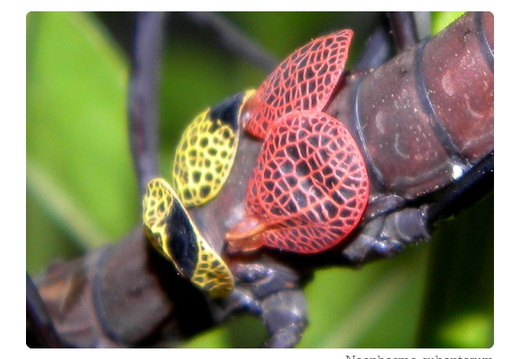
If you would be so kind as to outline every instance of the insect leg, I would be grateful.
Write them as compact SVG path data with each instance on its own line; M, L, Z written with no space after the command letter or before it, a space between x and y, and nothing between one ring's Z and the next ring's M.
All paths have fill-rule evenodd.
M307 312L305 296L301 290L284 290L270 296L263 301L263 312L262 316L270 337L265 346L274 348L293 347L301 340L301 337L307 325Z
M272 262L264 262L256 261L251 263L236 263L232 266L236 284L235 289L229 297L222 299L220 312L216 319L227 318L233 313L244 311L261 318L268 332L268 337L265 343L265 347L293 347L299 342L307 324L307 307L305 297L301 289L301 276L289 268Z
M409 244L429 239L431 230L438 221L454 214L480 199L493 188L494 155L493 151L472 168L459 180L455 181L429 202L419 207L413 207L398 209L381 214L385 207L389 208L395 204L399 204L398 200L391 198L378 207L370 210L376 214L364 224L363 228L353 241L342 253L350 264L361 264L373 259L392 256L400 252Z
M342 253L345 259L351 264L363 264L374 259L390 257L399 253L405 249L408 244L415 243L422 240L426 240L430 238L427 222L425 218L425 212L426 206L418 208L406 208L383 216L377 217L365 224L363 228L356 238Z

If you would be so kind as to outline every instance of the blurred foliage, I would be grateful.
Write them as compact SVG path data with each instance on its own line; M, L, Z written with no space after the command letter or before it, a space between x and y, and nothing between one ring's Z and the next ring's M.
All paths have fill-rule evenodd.
M137 221L138 215L135 181L126 138L126 88L128 72L127 61L111 40L109 35L91 15L79 13L28 13L27 20L27 207L27 254L28 270L32 272L39 269L53 258L63 256L57 243L63 243L66 256L77 253L71 249L85 250L104 244L121 236Z
M432 28L431 30L432 34L436 34L442 30L446 27L451 23L464 14L465 13L460 11L458 12L432 12Z
M39 272L56 258L71 259L97 246L117 240L139 222L140 203L128 143L126 121L126 96L132 35L132 13L28 13L27 19L27 270L32 274ZM488 347L493 344L493 197L489 197L452 221L440 225L432 241L413 248L396 258L371 264L358 270L335 268L319 270L305 290L308 300L310 324L299 347L446 347L455 346ZM182 13L172 13L169 18L164 51L160 93L160 157L162 174L169 177L173 148L187 122L203 109L236 92L257 86L266 74L222 48L211 33L194 25ZM280 59L311 38L338 28L349 27L356 31L352 58L359 52L367 36L381 15L376 13L266 13L228 13L224 15L260 45ZM240 316L185 343L184 347L257 347L266 335L259 319ZM432 21L432 27L438 26L436 16Z

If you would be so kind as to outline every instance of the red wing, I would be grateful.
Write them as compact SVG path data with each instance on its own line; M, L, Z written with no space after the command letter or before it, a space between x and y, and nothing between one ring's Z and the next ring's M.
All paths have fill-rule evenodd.
M334 245L346 237L359 222L368 200L369 182L363 158L354 140L344 125L336 119L324 113L309 111L288 114L278 121L266 138L256 166L250 180L247 195L247 212L267 225L267 229L263 234L263 245L301 253L312 253L324 250Z
M304 110L310 110L321 111L328 102L344 69L348 56L348 52L353 35L353 30L345 29L316 39L295 51L280 64L266 79L261 85L255 95L245 107L244 111L245 127L250 134L260 138L265 137L272 123L287 113Z

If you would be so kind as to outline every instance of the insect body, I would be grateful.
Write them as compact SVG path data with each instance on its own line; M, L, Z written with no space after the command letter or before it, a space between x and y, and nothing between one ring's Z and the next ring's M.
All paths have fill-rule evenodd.
M349 30L341 30L330 35L318 38L294 52L280 64L245 105L243 119L246 130L256 137L265 138L261 152L248 187L246 216L226 235L231 251L247 251L256 249L263 245L279 249L301 253L315 253L330 248L348 235L360 220L368 200L368 179L363 158L355 142L344 125L333 117L322 112L327 104L344 69L353 32Z

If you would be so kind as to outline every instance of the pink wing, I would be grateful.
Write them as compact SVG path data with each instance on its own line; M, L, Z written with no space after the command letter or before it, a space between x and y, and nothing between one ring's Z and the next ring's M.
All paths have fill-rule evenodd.
M369 182L364 160L356 143L345 126L338 120L324 113L309 111L288 114L278 121L266 138L260 155L249 184L247 195L247 212L249 216L259 219L265 226L263 233L263 245L300 253L309 253L320 252L333 246L343 239L355 228L361 217L368 201Z
M260 138L265 138L271 125L285 114L292 112L306 110L321 111L327 104L345 67L353 34L353 30L345 29L316 39L298 49L283 61L264 81L244 109L245 128L251 134Z

